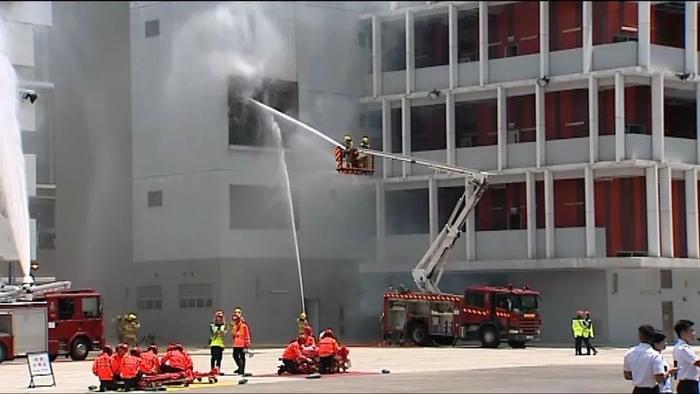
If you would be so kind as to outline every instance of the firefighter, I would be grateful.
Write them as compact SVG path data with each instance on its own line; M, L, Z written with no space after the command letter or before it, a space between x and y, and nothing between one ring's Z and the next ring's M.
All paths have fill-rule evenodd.
M138 382L141 376L140 367L140 354L138 348L133 348L123 356L120 377L124 384L125 391L137 390Z
M102 350L102 354L94 360L92 370L94 375L98 377L100 384L99 391L102 392L114 389L114 372L113 367L112 348L109 346L104 346Z
M348 133L344 137L344 159L346 168L352 168L357 167L357 156L358 152L353 143L352 138Z
M293 374L301 373L300 368L303 362L310 362L310 360L302 354L302 346L306 343L306 338L304 335L300 335L287 346L282 356L282 362L286 371Z
M357 158L359 166L363 169L369 171L373 170L373 158L371 154L365 153L358 153ZM363 136L361 140L360 147L364 149L370 149L369 141L369 137Z
M313 333L312 329L310 326L306 326L304 329L303 337L305 338L304 342L301 346L306 350L314 349L316 346L316 342Z
M191 357L188 352L184 349L183 345L179 344L175 344L175 349L181 353L184 357L184 369L187 370L193 370L193 361Z
M142 353L140 357L141 360L140 367L141 372L146 375L157 375L160 371L160 361L158 357L158 348L154 345L150 345L146 352Z
M308 319L306 313L303 312L302 311L297 319L297 324L298 330L297 335L303 335L307 326L309 326Z
M137 346L137 341L140 324L137 317L135 313L131 312L123 320L121 326L121 330L124 344L125 342L130 346Z
M584 326L583 319L584 313L580 310L576 312L576 317L572 321L571 328L572 326L572 331L575 341L575 355L583 355L581 350L584 332Z
M161 371L165 373L177 373L185 371L188 363L186 358L184 354L176 348L174 344L168 345L167 351L165 355L161 361Z
M120 343L117 347L116 355L115 353L112 357L113 361L112 367L113 365L113 372L115 380L121 379L121 371L124 357L128 351L128 346L124 343Z
M231 328L233 347L233 357L238 369L233 373L245 376L245 363L246 365L245 352L249 349L251 342L251 337L249 325L242 316L242 311L240 307L235 307L232 318L232 330Z
M585 317L582 322L583 328L583 341L586 345L587 351L586 355L591 355L591 351L593 351L593 355L597 355L598 351L591 343L591 341L594 337L594 330L593 323L590 317L590 313L587 309L584 313Z
M211 371L219 372L221 369L221 365L225 343L225 335L228 331L224 319L224 314L222 310L217 310L214 317L214 321L210 325L210 343L209 341L211 355L211 359L210 363L211 367Z
M321 335L318 346L319 350L320 364L320 372L323 374L332 373L333 363L340 347L334 337L333 331L329 328L324 331Z

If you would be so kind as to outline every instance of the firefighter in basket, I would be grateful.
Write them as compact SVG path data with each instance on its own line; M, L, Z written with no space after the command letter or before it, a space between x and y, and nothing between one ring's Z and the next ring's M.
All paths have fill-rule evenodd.
M358 166L362 169L368 171L373 171L373 156L367 153L359 152L357 155ZM370 149L369 141L369 137L363 136L360 144L360 148L365 149Z

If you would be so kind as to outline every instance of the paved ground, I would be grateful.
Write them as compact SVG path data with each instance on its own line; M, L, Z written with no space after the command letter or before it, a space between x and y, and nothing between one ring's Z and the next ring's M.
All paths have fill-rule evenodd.
M167 391L220 392L415 392L420 391L437 392L628 392L631 386L621 378L621 366L624 349L602 348L598 356L574 357L572 349L552 348L531 348L520 350L507 348L491 349L469 348L351 348L352 372L346 375L325 376L317 380L309 380L302 377L279 377L275 374L281 349L267 349L258 351L248 362L248 371L254 374L245 385L238 385L239 377L223 376L219 383L212 385L194 385L187 388L172 388ZM73 362L62 360L53 363L58 387L27 389L29 379L25 359L0 364L0 392L86 392L88 386L97 382L91 371L91 361ZM208 370L209 358L206 350L193 353L196 370ZM226 351L224 361L224 371L230 372L234 366L230 351ZM389 369L391 374L381 374L382 369ZM664 355L671 358L669 348Z

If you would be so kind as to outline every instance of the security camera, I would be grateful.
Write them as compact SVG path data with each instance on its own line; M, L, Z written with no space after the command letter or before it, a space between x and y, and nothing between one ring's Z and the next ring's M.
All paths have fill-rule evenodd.
M544 76L542 77L537 79L536 84L541 87L543 88L547 86L549 84L550 80L551 79L545 76Z
M39 96L36 92L37 91L26 89L22 89L24 90L20 90L19 95L20 93L20 99L24 101L29 101L32 105L37 100Z

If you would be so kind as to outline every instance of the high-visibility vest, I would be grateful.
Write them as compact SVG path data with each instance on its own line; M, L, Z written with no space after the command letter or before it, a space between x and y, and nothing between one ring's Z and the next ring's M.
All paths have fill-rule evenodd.
M572 330L574 337L582 337L584 333L584 331L583 320L579 318L574 318L576 319L572 319Z
M122 379L130 379L134 378L138 375L140 363L140 358L128 354L123 357L121 372L120 375Z
M225 347L225 335L227 331L225 323L220 324L210 323L210 346L214 346Z
M322 357L334 356L338 352L339 348L337 341L333 338L329 336L326 336L319 341L319 356Z
M582 321L583 329L583 334L582 336L586 338L593 338L594 336L594 329L593 325L592 320L584 320Z
M103 353L94 360L93 366L92 370L94 375L98 377L99 380L104 381L109 381L113 380L113 374L114 376L113 367L113 361L111 356L105 353Z

